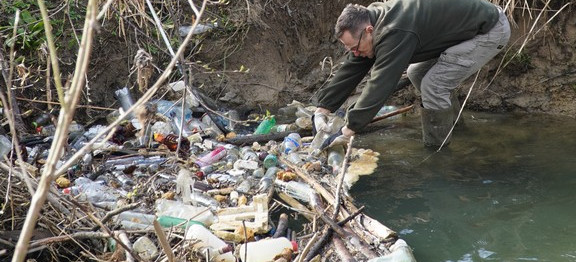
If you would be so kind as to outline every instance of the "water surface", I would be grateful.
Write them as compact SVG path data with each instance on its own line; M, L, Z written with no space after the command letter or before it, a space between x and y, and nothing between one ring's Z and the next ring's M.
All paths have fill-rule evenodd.
M357 206L366 205L366 213L396 231L413 249L418 262L475 261L576 261L576 122L573 118L542 115L514 114L504 115L466 112L464 127L455 130L451 146L438 152L425 149L421 142L420 119L410 116L379 123L386 127L357 137L355 146L376 150L381 153L378 170L372 175L363 177L353 186L351 193L358 202Z

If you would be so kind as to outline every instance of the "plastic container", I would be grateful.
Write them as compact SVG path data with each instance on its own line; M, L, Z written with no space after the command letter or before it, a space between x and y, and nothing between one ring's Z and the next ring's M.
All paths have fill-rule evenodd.
M227 152L226 148L222 146L219 146L219 147L199 158L199 159L194 163L200 167L206 166L218 161L219 160L226 156Z
M236 249L238 254L239 259L244 262L262 262L273 261L275 256L282 253L285 249L289 249L293 251L293 252L297 251L297 246L296 242L290 240L284 237L278 238L270 238L244 244L239 245Z
M254 132L253 134L256 135L261 135L270 133L271 130L274 125L275 127L276 121L274 116L272 116L272 117L264 119L258 126Z
M299 150L298 149L301 145L301 136L297 133L290 133L289 135L284 138L283 145L282 144L283 151L286 155L287 154L291 152Z
M315 191L307 184L302 182L294 181L290 181L286 182L278 179L276 179L275 184L278 190L283 192L294 198L309 203L311 198L311 194Z
M194 224L186 231L185 239L190 240L197 240L201 242L206 246L210 247L216 250L221 250L226 248L229 246L223 240L214 235L211 231L200 225ZM232 252L228 252L216 255L214 258L214 261L230 262L235 262L236 260Z

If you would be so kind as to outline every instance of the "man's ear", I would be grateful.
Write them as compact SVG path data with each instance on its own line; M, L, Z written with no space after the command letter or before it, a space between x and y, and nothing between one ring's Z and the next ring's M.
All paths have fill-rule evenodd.
M374 31L374 27L371 25L369 26L367 26L366 29L367 33L371 33L370 34Z

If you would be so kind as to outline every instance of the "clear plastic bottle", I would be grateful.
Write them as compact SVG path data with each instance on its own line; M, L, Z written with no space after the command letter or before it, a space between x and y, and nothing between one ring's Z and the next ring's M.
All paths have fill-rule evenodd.
M80 195L80 200L84 200L88 201L92 203L111 202L115 202L119 198L120 194L118 191L101 183L93 181L88 178L84 177L78 177L74 182L75 186L63 189L63 194L70 194L75 196Z
M242 159L245 160L249 160L258 161L259 159L258 155L254 152L250 146L245 146L241 148L240 154Z
M186 232L185 239L190 240L197 240L203 243L204 245L209 246L217 250L224 248L228 246L223 240L214 235L211 231L200 225L193 224ZM227 252L222 254L218 254L214 259L216 261L231 262L237 261L232 253L233 252Z
M311 194L315 191L307 184L302 182L296 181L289 181L287 182L277 179L275 181L276 188L292 197L305 202L310 202Z
M245 169L254 170L258 168L259 167L259 163L257 161L251 160L247 160L239 159L233 164L233 168L236 169Z
M0 158L4 157L5 156L11 151L13 146L12 145L11 139L4 135L0 135Z
M294 164L298 166L302 166L304 163L303 159L302 158L298 152L289 152L286 157L289 162Z
M301 136L297 133L290 133L289 135L284 138L283 145L282 144L283 151L286 155L287 154L291 152L299 150L298 149L301 145Z
M282 253L285 249L289 249L293 251L293 252L297 251L297 246L296 242L290 240L284 237L277 238L271 238L263 239L258 241L245 243L240 245L236 248L239 258L244 262L262 262L273 261L275 256Z
M270 133L279 133L292 131L296 131L300 128L295 124L279 124L281 125L276 125L271 128Z
M209 165L223 158L227 153L226 147L220 146L218 147L212 151L204 155L195 161L195 164L201 167Z
M259 182L258 192L267 192L270 187L273 183L276 178L277 173L280 169L276 167L272 167L268 169L267 168L266 172Z
M327 163L328 165L332 167L333 171L333 174L338 174L340 171L342 164L344 160L345 153L345 149L344 146L338 146L336 147L332 147L328 154Z

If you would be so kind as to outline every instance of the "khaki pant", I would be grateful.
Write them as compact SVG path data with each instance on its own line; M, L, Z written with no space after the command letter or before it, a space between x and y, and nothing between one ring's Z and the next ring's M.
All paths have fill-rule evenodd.
M449 108L451 104L450 99L451 91L455 89L465 80L473 74L477 72L495 56L499 53L508 42L510 37L510 27L505 13L499 7L500 15L499 21L496 24L488 33L480 35L449 48L443 52L439 58L413 64L408 67L407 74L411 82L421 93L422 104L424 108L435 110L445 109Z

